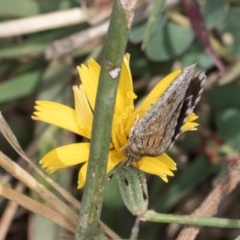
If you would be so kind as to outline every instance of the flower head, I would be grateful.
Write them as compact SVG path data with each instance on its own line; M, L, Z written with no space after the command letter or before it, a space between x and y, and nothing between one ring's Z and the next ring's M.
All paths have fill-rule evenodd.
M93 114L100 70L100 66L92 59L90 59L87 66L82 64L78 69L82 83L78 86L73 86L74 97L75 101L75 110L69 107L58 103L47 101L37 101L36 104L33 119L43 121L63 128L90 139L92 130ZM180 70L173 72L159 82L146 98L138 109L134 110L134 100L136 96L133 91L132 80L129 65L129 54L126 54L122 66L119 84L117 92L111 135L111 142L109 147L109 151L107 173L119 163L126 160L123 149L127 145L129 133L134 123L136 117L142 118L151 107L167 89L171 83L181 72ZM79 143L71 144L56 148L45 155L41 160L42 167L47 169L48 172L52 172L58 169L75 165L80 163L84 163L79 172L78 188L84 187L88 162L89 150L90 145L87 141L86 143ZM148 173L157 175L166 182L168 181L167 176L173 176L173 170L176 170L176 163L165 153L157 157L145 156L140 159L137 164L140 170ZM198 124L193 122L197 117L194 113L190 113L184 126L182 131L195 130ZM136 167L136 163L131 163Z

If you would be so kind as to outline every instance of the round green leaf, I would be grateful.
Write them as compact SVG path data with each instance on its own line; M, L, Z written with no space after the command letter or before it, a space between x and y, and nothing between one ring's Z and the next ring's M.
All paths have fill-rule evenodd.
M237 150L239 150L240 144L240 112L238 109L234 109L233 108L225 110L221 113L220 113L217 119L217 123L218 131L222 139L226 141L231 147Z
M164 14L162 14L156 18L153 29L145 29L148 28L147 23L147 21L143 21L133 26L130 32L129 36L129 40L133 43L138 44L136 43L141 43L143 40L144 35L147 30L149 35L150 34L151 36L154 35L161 30L166 23L167 21L167 16Z
M146 21L144 21L140 23L133 26L130 32L129 36L129 40L133 43L137 44L142 42L143 36L145 29L146 25Z
M237 82L233 82L222 86L220 86L213 88L210 94L210 103L213 108L221 109L226 108L232 107L236 108L240 108L240 88Z
M210 57L205 51L198 41L194 41L191 45L188 50L178 57L177 58L184 66L188 66L194 63L197 63L197 67L203 69L207 69L213 66L213 63Z
M227 15L229 11L229 6L226 0L212 0L210 1L205 1L205 3L203 7L203 12L204 18L207 28L213 28L221 25L227 16Z
M150 60L157 61L166 61L171 59L179 55L188 49L191 44L193 40L194 36L193 32L189 29L184 28L171 22L168 22L162 29L162 30L156 33L149 41L146 46L146 50L145 51Z

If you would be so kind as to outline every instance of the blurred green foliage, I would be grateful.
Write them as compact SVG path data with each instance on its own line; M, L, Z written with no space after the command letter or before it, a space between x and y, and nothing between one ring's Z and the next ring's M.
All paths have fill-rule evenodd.
M99 62L101 55L96 54L96 48L104 43L102 38L97 39L75 49L68 54L58 59L46 60L44 55L46 48L54 42L75 33L92 28L90 24L85 22L67 27L0 39L0 109L22 145L27 146L34 141L36 134L41 134L42 125L38 125L29 118L32 114L35 100L50 100L63 103L69 106L73 106L72 85L79 84L79 77L76 70L76 66L82 63L90 56L95 56ZM198 133L194 132L185 134L171 150L170 154L177 163L179 169L176 173L176 177L170 179L170 183L165 184L158 177L148 176L149 199L150 203L149 208L161 212L177 211L181 213L190 213L199 205L195 205L191 208L179 210L184 201L200 191L206 196L207 192L201 190L201 186L206 186L207 190L211 188L212 177L220 170L221 160L216 153L214 164L207 151L210 137L214 133L226 144L230 145L235 151L239 151L240 141L240 88L239 75L223 86L218 86L218 77L209 85L196 111L200 117L199 122L201 123ZM175 63L181 63L183 67L198 62L198 68L205 70L210 76L219 76L219 72L216 68L211 58L205 51L190 28L170 19L167 9L158 14L149 40L144 50L140 49L147 23L147 18L134 24L130 33L127 51L131 54L130 64L134 82L138 96L137 101L142 99L152 86L151 79L157 75L164 75L170 72ZM240 1L206 0L201 2L201 8L207 28L211 34L232 58L231 63L222 56L227 67L235 64L240 57ZM38 1L34 0L1 0L0 5L0 24L11 20L78 7L79 2L75 0ZM114 179L107 183L102 214L102 220L123 238L129 238L135 217L128 212L122 202L116 181ZM40 143L33 158L37 160L48 151L57 146L74 140L79 141L81 137L70 138L61 131L53 131L49 128ZM169 237L164 224L141 223L139 239L166 239L173 239L175 235ZM78 166L74 171L65 171L65 183L61 182L80 199L81 193L76 191ZM17 158L0 134L0 150L4 152L11 157ZM184 16L184 12L180 4L172 8ZM0 212L4 210L5 202L1 201ZM0 178L7 175L1 168ZM52 226L48 231L56 231ZM33 239L41 239L41 235ZM57 173L53 178L57 179ZM41 234L40 230L35 234Z

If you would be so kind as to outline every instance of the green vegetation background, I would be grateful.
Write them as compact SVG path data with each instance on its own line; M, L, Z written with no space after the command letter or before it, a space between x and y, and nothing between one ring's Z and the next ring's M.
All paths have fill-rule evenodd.
M190 214L202 202L225 169L225 162L231 158L239 150L240 140L240 70L240 26L240 6L239 1L216 0L210 1L201 1L201 8L207 28L211 33L222 45L231 57L231 61L226 61L223 57L227 70L225 74L227 81L220 86L219 82L222 77L211 59L196 38L194 32L190 29L172 21L166 11L160 13L145 49L141 51L141 44L146 26L147 18L134 25L131 30L127 50L131 55L130 65L134 82L134 89L138 96L136 104L146 95L161 77L171 72L173 66L185 67L197 62L197 67L206 71L208 76L208 82L201 101L196 111L199 116L199 131L184 134L169 152L178 165L178 170L175 177L171 178L168 184L162 182L158 177L147 176L149 192L149 209L164 213ZM37 161L47 152L55 147L75 141L83 141L81 137L73 135L55 127L37 123L31 120L35 99L50 100L73 106L72 85L79 84L79 77L76 70L76 66L86 61L89 57L93 57L98 61L101 56L101 48L104 42L102 37L88 42L58 59L46 59L45 54L46 49L55 41L93 27L88 22L65 27L7 38L0 38L0 110L10 125L21 144L25 148L38 139L33 160ZM79 0L58 0L46 1L24 0L1 0L0 5L0 24L10 20L79 7ZM128 211L122 201L116 181L113 179L106 187L101 219L122 237L127 239L130 235L135 219ZM58 239L61 230L53 224L40 217L21 210L12 223L7 239L26 239L28 230L32 229L32 239ZM174 239L182 226L141 222L140 227L139 239ZM51 176L80 199L82 191L76 191L78 167L70 169L63 169ZM240 211L238 187L220 209L219 217L240 218L236 213ZM239 231L206 228L202 230L197 239L225 239L232 239L240 234ZM14 160L18 157L0 134L0 149ZM0 182L12 187L17 183L11 176L0 168ZM0 215L4 212L6 200L0 197ZM175 10L183 14L183 10L179 4ZM227 35L231 40L228 45L224 40ZM231 147L228 151L224 153L223 146Z

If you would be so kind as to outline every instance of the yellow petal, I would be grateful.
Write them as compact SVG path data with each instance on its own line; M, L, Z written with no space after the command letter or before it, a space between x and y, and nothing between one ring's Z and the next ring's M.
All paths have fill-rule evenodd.
M163 162L167 167L168 168L171 170L177 170L176 165L176 163L165 153L162 154L162 155L154 157L156 159L159 161Z
M187 120L188 122L193 121L194 121L199 118L198 117L195 113L190 113L187 118Z
M123 133L118 130L118 126L117 124L113 124L112 127L111 141L113 144L114 148L118 153L119 156L123 155L122 154L121 149L122 151L122 149L127 143L127 134Z
M193 113L190 113L188 116L187 120L183 127L183 132L188 131L192 131L197 130L197 126L199 126L199 124L195 122L192 121L194 121L199 118L198 117L198 116Z
M80 76L81 81L83 85L83 88L86 94L91 107L94 111L96 95L97 91L98 83L100 71L100 67L95 60L91 59L89 59L88 62L88 66L82 64L78 69Z
M110 154L109 155L107 167L107 172L111 171L120 161L120 160L117 156L117 155L116 151L112 151L108 153ZM85 184L87 171L88 163L87 161L81 168L79 172L78 179L78 189L82 188Z
M133 163L134 167L138 165L139 169L145 172L156 175L161 176L159 177L164 178L165 175L172 176L173 176L173 174L171 170L175 170L176 168L176 167L175 163L171 160L172 159L165 154L160 155L162 156L154 157L142 157L141 160L136 163Z
M193 131L198 130L197 127L198 126L200 125L197 123L192 122L188 122L184 124L186 125L183 126L183 132L188 131Z
M87 171L88 163L87 161L81 168L78 175L78 184L77 188L79 189L83 187L85 184Z
M48 101L36 101L36 103L35 107L36 111L32 114L34 114L31 119L38 120L51 124L52 124L80 135L87 137L84 130L78 123L75 110L62 104L57 103Z
M163 181L167 183L168 181L168 179L166 175L162 174L158 176L163 180Z
M129 67L129 63L130 55L128 54L126 54L123 60L123 62L120 77L119 86L117 92L116 103L115 110L117 114L118 114L126 113L126 109L128 111L133 111L134 108L133 101L136 97L136 96L133 91L132 79L131 72ZM125 119L127 119L128 116L126 115Z
M88 143L75 143L77 144L64 145L66 146L59 147L49 152L40 160L40 165L41 163L43 168L48 168L48 170L55 170L58 168L62 168L72 166L77 164L82 163L88 160L89 152L89 148L90 144Z
M87 138L90 138L91 134L92 124L93 118L93 114L88 102L87 98L83 89L82 85L78 86L80 87L74 86L73 89L74 93L75 105L76 114L78 121L79 125L84 129L85 136L87 136Z
M110 171L119 163L126 157L122 154L120 158L119 157L117 151L110 151L109 154L108 161L107 170L107 174Z
M129 64L130 55L126 54L123 60L123 61L120 78L119 86L117 91L117 95L114 114L112 129L112 141L116 150L119 151L122 147L126 145L127 141L128 130L127 132L126 129L126 125L129 118L133 113L134 109L133 99L137 97L136 96L133 91L132 79Z
M150 109L152 105L156 103L156 102L162 95L167 89L169 86L180 73L181 75L182 71L180 70L178 70L173 72L168 75L158 83L148 95L141 105L137 112L140 116L141 117L142 117L144 113Z

